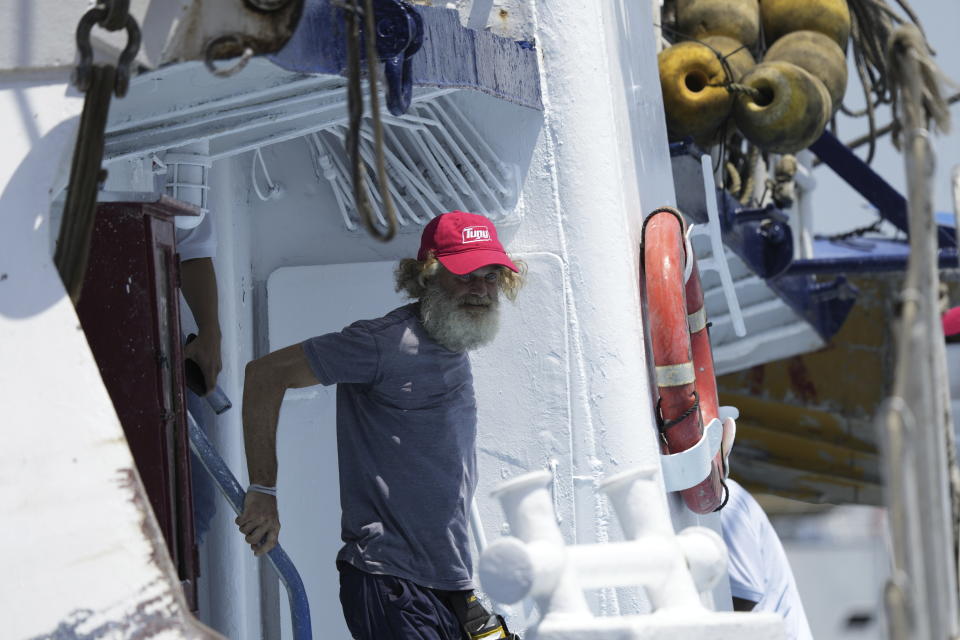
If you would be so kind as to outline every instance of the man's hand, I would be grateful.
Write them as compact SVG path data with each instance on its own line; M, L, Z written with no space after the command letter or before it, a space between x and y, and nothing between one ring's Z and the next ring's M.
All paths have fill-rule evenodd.
M183 350L184 358L191 360L197 364L203 375L206 392L208 395L216 386L218 376L222 368L221 353L221 338L219 333L205 332L201 331L197 337L186 344Z
M243 513L234 520L241 531L246 537L246 542L250 544L255 556L259 557L271 550L277 544L280 527L276 498L266 494L254 491L248 491L245 498Z
M242 414L245 450L247 459L248 476L252 482L265 486L275 486L277 477L276 432L280 409L285 392L289 388L301 388L319 383L311 368L301 345L295 344L249 362L245 369ZM246 494L243 512L235 521L258 557L276 546L280 527L275 497L252 491Z

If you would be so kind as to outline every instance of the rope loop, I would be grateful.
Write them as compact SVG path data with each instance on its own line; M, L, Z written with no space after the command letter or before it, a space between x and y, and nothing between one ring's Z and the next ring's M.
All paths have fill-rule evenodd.
M661 406L662 398L658 398L656 408L655 416L659 432L662 434L670 428L679 424L691 416L694 412L699 410L700 402L698 393L693 391L694 403L680 416L674 419L668 420L664 420L662 415Z
M377 240L388 243L397 233L397 217L390 192L384 154L383 128L380 113L380 103L378 93L378 56L376 46L376 25L372 0L357 0L352 0L343 7L346 25L347 45L348 107L349 123L346 141L351 163L354 199L361 221L370 235ZM366 182L368 176L360 152L360 143L364 104L361 86L361 31L365 32L364 41L368 75L370 118L373 129L377 190L386 214L386 230L381 230L373 223L373 209ZM363 29L361 29L361 16L363 20Z

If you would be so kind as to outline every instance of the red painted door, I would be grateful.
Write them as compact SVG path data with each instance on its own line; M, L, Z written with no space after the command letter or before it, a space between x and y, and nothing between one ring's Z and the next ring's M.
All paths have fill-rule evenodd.
M173 214L192 211L167 198L155 203L111 203L98 205L85 282L77 309L83 328L126 435L129 446L192 609L196 610L197 555L193 532L193 522L179 316L179 267L176 253Z

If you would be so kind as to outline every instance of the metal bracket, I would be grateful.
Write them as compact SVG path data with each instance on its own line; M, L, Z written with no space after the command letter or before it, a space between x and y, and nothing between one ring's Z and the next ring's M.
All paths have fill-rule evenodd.
M414 7L402 0L375 0L374 4L377 29L377 52L384 64L384 73L387 90L387 105L391 115L400 116L407 112L411 102L413 82L412 67L412 58L421 48L423 41L423 19Z
M401 76L410 78L413 85L452 88L476 89L502 100L537 110L542 110L537 53L522 43L514 42L485 30L475 31L461 26L458 10L443 7L418 5L413 11L417 17L405 13L390 38L396 45L393 56L404 54L401 68L407 65L421 36L409 31L411 20L423 23L423 34L429 33L429 40L409 65L409 74L402 70ZM346 67L346 37L340 0L304 0L304 13L297 30L283 49L268 57L272 62L289 71L314 74L343 74ZM388 47L378 42L378 56L390 58ZM493 70L504 68L511 68L511 74L496 74ZM379 6L398 0L378 0Z
M718 418L714 418L706 426L699 442L685 451L661 456L661 464L665 487L667 492L681 491L693 487L702 482L710 474L712 461L719 451L722 440L722 423Z

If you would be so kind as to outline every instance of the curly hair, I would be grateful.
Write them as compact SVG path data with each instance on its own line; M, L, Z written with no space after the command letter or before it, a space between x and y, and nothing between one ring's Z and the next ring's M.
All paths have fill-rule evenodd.
M413 299L419 299L426 293L429 282L443 266L431 252L425 260L417 260L412 258L402 259L395 270L395 289ZM519 269L519 274L503 266L498 271L498 284L500 289L509 300L514 301L523 285L527 270L526 264L518 260L512 260Z

